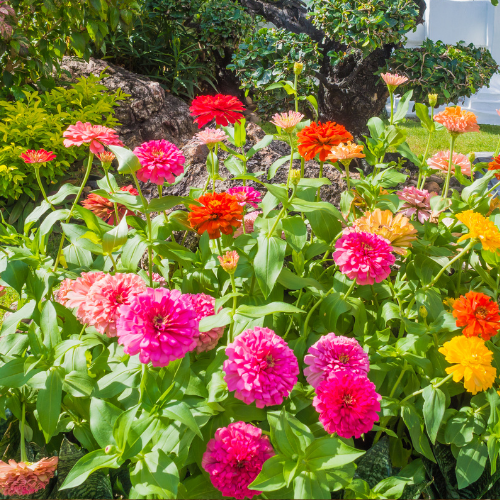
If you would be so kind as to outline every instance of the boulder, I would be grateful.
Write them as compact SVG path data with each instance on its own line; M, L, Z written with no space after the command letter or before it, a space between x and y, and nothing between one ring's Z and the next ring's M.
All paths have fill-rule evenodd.
M146 141L165 139L182 148L192 137L196 130L187 104L179 98L172 95L165 91L158 82L153 81L146 77L135 74L118 66L98 59L90 58L89 63L79 58L65 56L60 67L69 72L74 80L79 77L87 77L91 74L98 75L105 70L107 75L102 82L107 88L113 91L119 89L132 97L120 103L114 114L121 124L117 129L121 139L127 147L132 149Z

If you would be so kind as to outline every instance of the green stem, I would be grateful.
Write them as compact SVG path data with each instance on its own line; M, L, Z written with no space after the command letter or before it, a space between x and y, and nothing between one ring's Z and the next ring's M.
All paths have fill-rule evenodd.
M228 345L233 342L234 324L234 316L236 311L237 305L237 297L233 295L233 303L232 308L231 323L228 338ZM233 274L230 274L231 283L232 289L232 291L235 295L236 291L236 285L235 281L234 276Z
M203 196L207 190L211 177L210 175L211 174L207 175L207 180L204 187L202 194Z
M81 338L83 334L84 333L87 326L87 322L86 324L84 324L81 331L79 335L79 339L77 340L81 340Z
M287 330L286 331L284 336L283 337L284 341L286 339L289 332L292 326L293 322L293 317L294 316L290 315L290 319ZM301 289L295 305L297 308L301 298L303 291L303 289Z
M451 134L450 143L450 154L448 166L448 170L444 188L442 194L443 198L447 199L448 197L449 186L452 173L453 161L453 152L455 143L457 136L456 134Z
M113 204L115 215L115 221L114 225L116 226L119 224L120 220L119 214L116 201L115 203L114 201ZM105 175L110 191L111 194L115 194L113 189L109 178L108 169L106 169L108 168L104 169L105 173Z
M350 295L354 289L354 288L356 284L356 278L355 278L352 283L346 294L343 297L345 301Z
M13 313L16 312L16 311L9 308L0 304L0 309L5 311Z
M221 237L220 237L216 239L218 249L220 256L223 256L223 251L221 243Z
M256 278L254 273L252 276L250 287L249 294L251 297L253 294Z
M319 174L319 178L320 180L323 176L323 172L324 162L322 161L320 161ZM316 200L318 203L320 200L320 194L321 186L319 186L317 191Z
M158 185L158 189L159 199L162 199L162 191L163 185L159 184L161 185ZM164 213L165 222L168 223L168 217L166 211L162 212Z
M301 162L301 166L300 169L301 173L300 177L303 178L304 178L304 173L305 161L303 157L301 157L300 162Z
M290 146L291 150L290 157L290 162L289 169L286 186L287 190L289 189L289 185L291 176L291 172L293 167L293 159L294 155L293 140L293 135L291 134L289 135L290 139Z
M211 160L212 166L212 180L213 186L212 193L215 193L215 164L213 150L214 152L213 147L210 151Z
M498 156L500 153L500 138L498 144L494 153L494 157Z
M52 210L55 211L55 209L53 205L49 201L43 186L40 175L40 168L35 167L35 173L37 181L45 201L49 204Z
M500 186L500 182L499 182L496 184L490 189L485 193L485 197L486 196L491 192L493 191Z
M26 405L24 401L23 400L22 407L22 417L20 433L21 451L21 462L27 463L28 461L26 453L25 432L25 419Z
M373 285L371 285L370 284L373 297L373 301L375 306L378 311L379 308L379 304L377 298L377 294L375 292Z
M274 233L275 230L279 222L286 211L286 207L284 205L283 207L279 213L277 218L275 222L272 227L272 228L267 237L267 239L270 239ZM288 201L289 206L292 202L295 196L296 192L296 187L294 184L292 187L292 193Z
M350 180L349 169L351 160L346 160L342 162L345 168L346 176L347 191L350 191Z
M116 262L111 253L110 252L109 256L112 262L114 270L115 270L116 273L117 270L117 266Z
M453 373L450 373L438 383L436 384L432 384L435 389L439 388L441 386L448 381L453 377ZM425 388L418 390L401 400L400 405L401 405L406 401L424 392Z
M307 338L308 334L308 324L313 312L317 309L324 299L328 294L322 298L317 301L311 308L308 313L305 320L303 329L304 337Z
M84 188L88 180L90 173L94 156L94 153L89 153L86 172L78 193L74 201L69 214L65 222L67 224L71 219L75 208L80 198ZM62 235L61 240L53 270L55 272L58 266L62 252L65 239L65 235L63 232Z
M427 159L427 157L430 146L432 136L432 132L430 132L429 135L426 147L422 161L422 166L424 166ZM422 175L422 173L420 169L419 171L419 180L417 183L417 189L423 189L427 176L426 174ZM421 178L421 183L420 184L420 180Z
M390 125L393 125L394 109L394 95L393 91L389 90L390 96L391 112L390 121Z

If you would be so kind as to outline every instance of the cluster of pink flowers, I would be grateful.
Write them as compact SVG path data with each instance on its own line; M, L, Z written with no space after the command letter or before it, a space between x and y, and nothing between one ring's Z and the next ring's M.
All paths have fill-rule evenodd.
M328 433L335 433L344 438L358 437L372 429L373 425L379 418L381 396L375 391L375 385L366 377L369 370L369 361L368 356L356 340L348 337L336 336L333 332L323 337L310 348L303 361L308 365L304 372L308 383L315 388L316 392L313 404L319 414L319 419Z
M429 193L427 190L420 190L412 186L410 187L404 187L403 190L396 193L399 199L405 202L401 209L403 215L409 218L415 215L420 223L422 224L430 219L432 212L430 204L430 199L438 194L434 192Z

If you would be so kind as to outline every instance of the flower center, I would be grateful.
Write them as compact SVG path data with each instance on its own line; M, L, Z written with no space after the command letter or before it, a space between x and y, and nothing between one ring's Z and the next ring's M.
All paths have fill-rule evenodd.
M153 325L154 325L156 329L163 330L169 323L169 319L170 318L159 315L158 315L153 318Z
M274 368L275 364L273 357L270 355L269 354L266 358L267 366L272 368L273 366Z
M349 357L347 354L341 354L339 357L339 361L344 364L346 364L348 363L350 358Z
M363 250L368 251L372 251L373 249L373 247L367 243L366 242L362 242L361 245L363 249Z
M158 150L153 150L152 153L153 157L158 158L162 158L164 155L164 151L160 150L156 149Z
M344 406L351 406L353 403L353 399L351 395L350 394L346 394L343 396L343 400Z
M478 307L475 312L475 316L480 319L486 319L488 315L488 312L486 308L484 307Z

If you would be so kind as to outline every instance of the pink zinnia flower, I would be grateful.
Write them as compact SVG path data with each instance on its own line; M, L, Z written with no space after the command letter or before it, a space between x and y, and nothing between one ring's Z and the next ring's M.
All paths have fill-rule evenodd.
M333 258L336 264L340 267L340 271L352 280L356 279L359 285L364 285L378 283L382 281L389 275L391 271L390 267L394 264L395 258L392 253L392 246L383 238L375 234L363 232L353 232L344 235L336 242L335 246L336 250L333 254Z
M246 203L257 209L257 204L262 201L262 197L261 193L252 187L246 186L239 186L227 190L227 193L233 196L237 199L241 206L245 206Z
M253 482L260 472L265 461L275 455L274 451L267 436L263 436L261 429L240 421L230 424L226 427L217 430L213 439L208 442L206 451L202 459L202 466L209 475L213 486L221 492L223 496L242 500L247 496L250 500L256 495L263 493L256 490L249 490L248 486Z
M254 230L254 225L255 221L262 212L260 211L254 211L243 216L243 220L245 225L245 234L251 234ZM241 226L233 233L233 238L237 238L239 236L243 234L243 229Z
M121 313L119 310L122 305L129 304L134 296L146 291L146 286L144 282L138 275L132 274L127 274L117 273L114 275L106 274L104 277L92 285L88 292L86 299L82 307L82 312L76 315L80 321L95 327L97 331L110 337L114 337L117 335L116 322Z
M472 132L479 132L479 126L477 123L477 118L475 114L469 111L464 110L459 106L446 107L443 111L442 111L434 116L434 120L444 126L450 132L456 134Z
M164 277L157 273L153 273L152 276L152 281L159 284L159 286L163 287L166 285L166 281Z
M9 497L17 497L26 495L30 495L46 487L50 480L54 475L58 462L58 457L51 457L49 458L44 458L37 462L33 463L16 462L11 460L7 463L0 461L0 490L1 494Z
M443 171L448 172L450 153L449 149L448 151L441 151L435 154L430 158L427 161L428 166L432 169L438 169ZM466 155L454 152L452 159L452 175L455 171L455 165L459 166L462 174L469 176L471 175L471 163Z
M65 147L80 146L83 144L90 144L90 152L95 154L104 152L105 150L104 146L114 145L123 147L123 144L115 131L102 125L93 125L89 122L83 123L79 121L74 125L70 125L63 134Z
M178 290L171 290L164 288L147 288L145 292L134 296L129 303L121 306L117 323L118 343L124 346L124 352L131 355L139 354L139 360L146 364L150 362L156 367L167 366L170 361L182 358L186 353L196 349L199 333L197 315L193 308L191 298L183 294Z
M196 139L199 144L206 144L209 148L216 144L228 139L228 137L222 129L206 128L200 132L195 135Z
M52 160L56 158L56 154L51 151L47 151L43 149L38 150L28 150L19 156L27 163L44 163Z
M209 316L215 315L215 298L212 297L203 293L197 294L187 294L185 295L191 299L192 307L196 314L196 319L198 322L202 319ZM200 332L197 342L196 351L198 353L205 352L211 350L217 346L219 340L223 335L224 331L224 327L217 327L205 332Z
M289 113L278 113L274 115L271 121L274 125L283 129L286 133L291 133L300 122L304 116L304 115L298 112L292 111L287 112Z
M398 74L384 73L386 74L381 74L381 77L387 85L393 88L393 89L407 82L408 78L404 76Z
M326 431L330 434L336 433L341 437L348 439L353 437L360 438L362 434L369 432L372 428L375 422L379 420L380 405L379 401L383 398L376 391L375 385L363 374L355 374L350 371L338 371L330 374L316 389L316 395L313 401L313 405L319 414L319 419Z
M225 255L217 256L222 268L228 273L233 275L236 270L239 258L238 252L234 250L232 251L227 251Z
M430 218L432 210L430 204L430 199L437 194L433 192L430 193L426 190L420 190L412 186L410 187L405 187L403 190L396 193L399 199L405 201L404 205L401 208L404 215L409 218L416 213L418 219L422 224Z
M235 397L250 405L254 400L258 408L282 404L284 398L288 396L296 382L299 371L297 359L285 341L268 328L255 327L241 333L226 349L226 354L229 359L224 362L223 369L226 374L224 378L228 386L228 391L235 391Z
M68 298L68 293L72 291L75 281L68 278L62 281L58 290L54 293L56 301L62 305L66 305Z
M71 290L67 291L64 296L66 301L65 306L71 309L77 308L76 315L80 318L83 314L83 306L87 298L89 291L93 284L107 275L103 272L99 271L95 272L82 273L80 277L73 281ZM70 286L68 284L64 286Z
M317 388L322 381L332 372L347 370L353 373L367 374L369 370L369 358L356 339L342 336L337 336L332 332L320 338L314 345L309 348L308 353L304 359L304 363L310 366L304 369L304 374L308 382L312 387Z
M171 184L175 182L175 177L183 173L184 169L185 158L182 152L173 144L165 140L154 140L145 143L134 149L133 153L137 156L143 168L136 173L138 179L144 182L150 181L161 186L165 181Z

